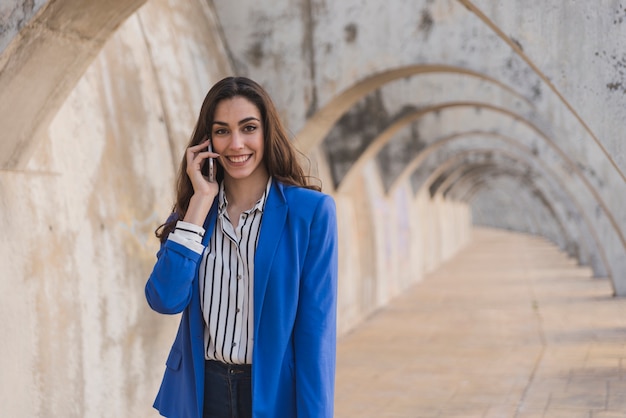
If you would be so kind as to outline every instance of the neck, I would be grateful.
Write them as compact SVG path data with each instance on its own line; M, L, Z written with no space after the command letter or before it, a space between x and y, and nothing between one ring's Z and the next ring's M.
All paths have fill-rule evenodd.
M234 179L227 177L224 178L224 185L227 199L231 207L241 208L245 210L252 208L261 197L263 194L270 176L266 174L261 176L249 177L245 179Z

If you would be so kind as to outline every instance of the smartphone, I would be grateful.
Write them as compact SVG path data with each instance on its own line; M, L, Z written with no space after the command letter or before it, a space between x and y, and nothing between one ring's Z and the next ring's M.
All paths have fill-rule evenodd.
M207 161L207 167L209 182L215 182L215 167L214 158L208 158ZM212 144L209 140L208 149L209 152L213 152Z

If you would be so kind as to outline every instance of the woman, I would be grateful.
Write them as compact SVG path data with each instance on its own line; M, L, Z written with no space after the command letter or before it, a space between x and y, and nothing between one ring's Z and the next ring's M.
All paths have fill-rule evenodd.
M166 371L154 405L162 415L173 418L192 417L333 417L336 332L337 236L334 200L308 184L269 95L256 83L244 77L229 77L217 83L206 96L192 137L181 164L173 215L156 231L162 245L145 289L147 301L154 311L166 314L183 313L177 335L166 363ZM215 159L216 181L209 181L204 167L210 157ZM207 150L210 142L214 152Z

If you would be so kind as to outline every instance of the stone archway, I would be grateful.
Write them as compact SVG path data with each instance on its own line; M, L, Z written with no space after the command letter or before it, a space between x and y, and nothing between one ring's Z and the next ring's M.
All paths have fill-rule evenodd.
M23 168L33 149L41 130L45 129L87 68L109 37L127 17L131 15L146 0L114 0L103 2L79 0L49 0L33 17L14 38L0 57L0 131L2 135L0 142L0 168L13 170Z

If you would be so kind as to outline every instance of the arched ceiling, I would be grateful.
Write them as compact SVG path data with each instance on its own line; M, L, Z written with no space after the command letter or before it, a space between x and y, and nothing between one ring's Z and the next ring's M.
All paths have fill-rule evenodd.
M593 234L587 232L586 236L596 243L592 247L598 247L596 228L613 229L615 242L624 247L625 241L617 221L607 207L595 186L560 147L559 142L543 131L551 131L547 122L538 117L527 101L522 100L510 89L506 89L498 98L501 103L473 101L457 101L438 103L437 94L426 94L419 87L407 94L408 100L415 96L414 105L404 104L395 115L390 115L385 108L380 90L376 90L358 102L337 121L324 140L324 145L338 191L349 185L350 177L358 175L359 168L372 159L378 161L383 183L391 190L419 169L433 170L443 161L438 161L428 168L423 162L428 155L428 145L445 135L444 142L462 136L458 131L474 128L483 129L481 137L498 137L510 147L525 144L530 158L553 166L557 171L551 175L560 183L559 189L568 191L570 195L586 194L590 198L580 201L563 203L565 208L575 206L578 212L586 213L587 231L591 228ZM582 262L595 259L594 270L598 276L606 276L611 268L598 260L607 260L606 255L599 256L597 252L590 256L579 256ZM456 96L471 95L476 89L461 89L449 82L446 87L453 85L451 89L439 94L444 100ZM581 237L586 234L575 233L558 238L550 237L567 249L577 247L571 236ZM596 219L594 212L599 205L607 216L601 220ZM425 129L418 122L428 116L435 121L429 123L430 128ZM581 216L574 216L577 223ZM510 137L499 132L507 132ZM395 150L390 150L393 143Z
M2 132L0 143L0 169L22 169L30 157L42 130L46 129L57 111L109 37L127 17L135 11L146 0L111 0L107 2L75 0L48 0L14 37L0 56L0 128Z
M512 89L505 89L509 100L501 100L504 105L475 101L456 101L439 103L436 95L420 95L424 90L415 89L415 105L403 105L397 114L389 115L382 103L380 90L376 90L357 103L337 121L324 140L324 144L336 187L341 190L366 162L373 159L377 161L383 182L389 191L413 174L412 183L416 189L422 186L415 177L420 175L430 177L432 173L446 164L446 157L429 164L428 157L432 150L454 140L468 136L483 137L467 149L484 146L485 138L496 139L506 144L504 148L521 148L533 164L550 165L561 168L548 174L553 185L551 191L545 192L533 184L528 175L528 161L524 170L512 171L512 164L500 163L498 167L478 169L467 162L451 169L463 173L465 200L471 203L482 188L499 185L494 179L505 176L516 180L520 187L525 186L532 203L526 207L531 216L540 217L539 212L547 213L550 220L535 224L542 225L542 234L559 243L582 262L592 264L595 274L603 277L612 274L609 258L597 233L598 225L589 214L598 206L607 208L592 183L551 137L541 129L550 130L545 122L536 117L527 101L520 100ZM572 188L572 177L578 178L583 189L594 203L584 208L585 204L571 196L578 196L577 187ZM616 219L607 211L608 215L605 220L615 233L615 240L624 246L624 239ZM437 129L420 129L419 120L428 116L439 121ZM432 192L440 182L449 181L449 176L441 174L428 185ZM481 131L458 132L470 128L485 129ZM507 226L505 217L502 223L494 222L495 226ZM548 175L546 168L536 176ZM487 148L487 154L498 148ZM454 115L447 118L441 118L447 113ZM567 199L559 199L565 192ZM448 99L450 94L439 94ZM511 137L504 135L501 131L507 132ZM459 151L449 151L451 155Z
M573 248L583 248L572 256L577 255L581 263L589 262L597 276L604 277L611 273L605 241L601 239L577 196L570 193L564 183L543 163L534 159L532 151L520 145L504 144L498 142L506 143L506 138L490 144L459 136L442 143L436 143L424 151L423 162L412 172L411 183L416 190L426 189L432 192L437 190L458 172L468 172L474 174L463 177L462 198L473 206L477 205L476 196L478 192L488 185L491 189L499 185L493 179L506 173L508 177L515 177L518 186L513 190L519 190L521 185L534 204L526 206L526 212L535 217L543 217L542 212L550 213L550 222L541 222L542 233L569 251ZM511 220L505 216L510 208L494 206L489 218L492 226L502 226L502 222ZM471 167L488 164L498 169L482 171L477 174ZM566 232L559 235L548 232L556 230ZM452 195L461 193L458 188ZM460 146L453 146L455 141Z
M451 150L442 143L467 135L497 138L506 144L503 148L524 147L527 160L525 164L539 164L550 167L550 181L553 185L551 194L534 187L527 194L533 203L526 208L530 211L547 213L552 222L544 222L542 234L557 242L583 263L591 263L597 276L607 276L624 267L622 262L611 254L617 248L626 252L626 240L617 213L611 210L601 193L601 180L587 172L568 155L564 134L536 111L532 105L514 90L488 78L462 72L455 72L446 67L446 74L455 76L444 85L435 83L441 90L420 88L417 82L411 85L403 78L406 102L401 106L395 103L397 111L391 114L387 109L385 89L398 89L391 86L395 80L369 92L357 101L341 116L334 112L332 125L325 137L322 146L329 162L332 176L338 191L349 186L351 177L358 176L359 170L370 160L376 160L385 187L391 191L411 177L414 188L420 188L416 176L428 177L455 153L466 152L474 147L484 146L484 140L476 140L474 145L466 144L466 150ZM499 168L480 171L480 175L463 175L466 199L470 204L482 189L504 184L493 179L501 177L515 178L519 185L531 184L529 179L519 171L515 172L505 165ZM435 141L451 155L428 163L429 147ZM480 89L471 87L477 80L497 90L499 94L490 93L490 99L484 99ZM510 220L495 215L494 226L508 227ZM432 72L423 72L413 78L431 77L426 84L433 85ZM559 192L553 190L563 190L569 198L558 201ZM453 169L465 173L470 168L461 166ZM445 176L431 180L435 183L447 180ZM424 129L425 118L430 118L429 129ZM548 175L545 169L540 175Z

